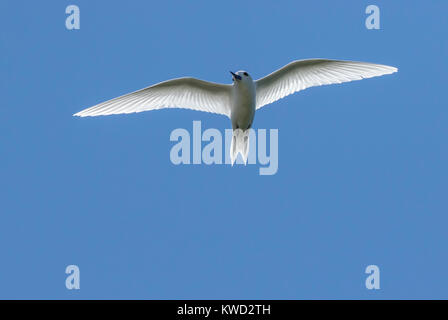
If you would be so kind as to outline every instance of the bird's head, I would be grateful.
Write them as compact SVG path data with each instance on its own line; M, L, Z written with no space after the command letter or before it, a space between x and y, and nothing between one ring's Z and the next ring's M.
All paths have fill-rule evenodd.
M235 82L250 83L252 83L253 81L250 75L245 71L239 71L235 73L231 71L230 72L232 76L232 80Z

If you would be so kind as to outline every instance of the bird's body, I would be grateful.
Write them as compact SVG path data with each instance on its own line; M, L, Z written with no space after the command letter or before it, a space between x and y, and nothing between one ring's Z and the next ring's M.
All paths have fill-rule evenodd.
M242 79L240 81L236 81L232 87L231 91L231 95L230 116L233 130L240 129L244 131L250 128L254 119L256 107L256 88L255 84L250 76L244 76L244 74L248 72L240 71L235 74L237 75L241 75Z
M234 76L234 84L231 90L230 119L232 123L233 133L230 150L230 155L232 166L238 154L239 152L246 164L249 150L249 130L251 127L254 119L256 107L256 85L246 71L240 71L235 74L231 74Z
M246 71L231 72L233 79L233 85L227 85L209 82L192 78L182 78L165 81L141 90L104 102L75 114L75 116L92 116L139 112L164 108L184 108L226 115L230 118L233 130L233 135L230 153L233 165L239 152L246 164L249 148L249 130L253 123L256 110L286 96L309 87L346 82L388 74L396 72L397 68L383 65L361 62L321 59L308 59L295 61L261 79L254 81Z

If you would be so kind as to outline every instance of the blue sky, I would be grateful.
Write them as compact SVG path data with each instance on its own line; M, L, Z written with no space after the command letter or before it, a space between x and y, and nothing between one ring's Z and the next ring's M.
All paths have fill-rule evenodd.
M446 92L448 2L336 1L191 1L187 2L159 1L52 1L37 2L5 0L0 3L0 78L2 99L0 113L0 298L117 299L333 299L448 298L447 165L448 113L444 96ZM366 61L398 66L398 74L340 85L312 88L282 100L256 114L254 128L279 128L279 170L275 176L259 176L257 166L201 165L173 165L169 159L171 131L179 127L191 130L193 120L201 120L203 128L230 129L230 121L226 117L187 110L168 110L95 118L74 118L72 114L97 103L170 78L186 76L230 84L229 70L247 69L256 79L294 60L317 57ZM69 31L65 28L65 8L74 3L81 9L81 30ZM381 290L366 290L364 269L372 263L381 269ZM381 10L381 30L365 29L365 7L375 3ZM81 290L65 289L65 266L77 264L81 271Z

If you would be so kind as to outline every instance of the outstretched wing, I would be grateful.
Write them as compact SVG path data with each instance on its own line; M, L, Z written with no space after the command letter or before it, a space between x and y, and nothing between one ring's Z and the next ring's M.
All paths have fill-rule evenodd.
M99 104L79 112L74 115L80 117L130 113L167 108L184 108L226 115L230 116L230 109L229 102L230 98L231 86L209 82L192 78L180 78L163 82L149 87Z
M296 92L310 87L324 85L346 82L379 76L396 72L398 68L382 65L362 62L319 59L303 60L295 61L274 72L263 78L256 81L256 97L257 109Z

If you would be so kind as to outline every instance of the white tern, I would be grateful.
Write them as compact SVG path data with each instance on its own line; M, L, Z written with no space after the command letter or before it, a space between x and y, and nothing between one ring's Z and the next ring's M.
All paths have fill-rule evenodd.
M183 108L225 115L231 119L233 131L230 153L231 162L233 166L239 152L246 164L249 150L249 131L254 119L255 111L262 107L286 96L313 86L327 85L374 77L397 72L397 68L384 65L361 62L323 59L306 59L292 62L280 69L258 80L254 80L246 71L231 72L233 80L233 85L209 82L189 77L168 80L99 104L74 114L81 117L129 113L168 108Z

